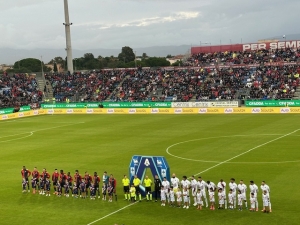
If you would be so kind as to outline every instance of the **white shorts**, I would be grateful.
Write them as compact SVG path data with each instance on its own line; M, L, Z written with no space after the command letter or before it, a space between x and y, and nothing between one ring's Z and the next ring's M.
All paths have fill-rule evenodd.
M251 203L251 208L255 208L255 202L253 203Z
M200 200L197 200L197 204L199 205L203 205L203 201L202 200L198 201Z
M264 201L263 204L264 207L268 207L269 205L269 201Z
M180 197L181 198L177 198L177 202L182 202L182 198Z
M184 197L184 202L189 202L189 197L185 196Z
M161 196L161 200L164 201L166 200L166 196Z
M242 197L242 200L246 201L247 199L246 198L246 194L244 192L241 197Z
M175 200L174 196L173 198L172 196L170 199L171 202L174 202Z
M215 202L215 198L211 198L213 199L210 199L210 202Z
M219 204L224 204L224 199L220 199L222 200L219 200Z
M228 203L231 204L233 204L233 199L229 199Z

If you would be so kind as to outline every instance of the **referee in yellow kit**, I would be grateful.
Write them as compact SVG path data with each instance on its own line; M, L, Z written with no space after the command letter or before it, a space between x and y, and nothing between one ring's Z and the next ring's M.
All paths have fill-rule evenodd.
M123 187L125 198L124 200L126 200L130 201L130 197L129 188L130 181L125 174L124 177L122 180Z
M135 198L136 201L137 199L136 200L138 194L139 197L139 201L141 202L141 199L140 186L141 181L140 180L137 176L138 175L135 175L133 181L134 186L136 190L135 195L136 193Z
M151 190L152 180L147 177L149 176L146 176L144 180L144 187L145 185L146 195L147 201L150 201L148 200L152 201L152 194Z

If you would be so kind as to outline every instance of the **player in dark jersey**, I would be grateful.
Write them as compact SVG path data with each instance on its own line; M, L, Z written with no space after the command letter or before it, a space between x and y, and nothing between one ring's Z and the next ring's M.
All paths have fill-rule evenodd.
M90 198L91 200L95 200L95 191L96 191L93 183L91 183L90 188Z
M40 182L40 188L41 186L40 194L44 195L46 190L46 182L48 178L49 180L50 176L48 172L47 171L45 167L43 170L43 171L40 176L41 177Z
M100 187L99 189L100 178L97 174L97 172L94 172L93 181L94 186L95 190L95 196L97 191L98 195L98 198L100 198L100 189L99 191Z
M79 187L82 179L81 175L80 175L78 170L75 170L74 179L75 184L76 182L76 186L79 192L81 198L81 192Z
M25 193L26 191L26 187L28 184L28 180L27 182L25 178L23 178L22 181L22 193Z
M86 186L86 197L88 197L88 191L92 181L92 178L86 170L84 178Z
M66 185L64 186L68 185L68 191L66 194L66 188L65 191L66 195L67 193L67 197L69 197L69 191L70 189L72 193L72 183L73 179L71 175L70 176L70 172L68 172L66 176Z
M74 180L74 184L72 190L72 196L75 196L73 197L78 198L78 188L76 183Z
M36 192L36 188L39 187L39 180L40 176L39 172L35 166L34 169L32 173L32 186L33 194L37 193Z
M114 174L111 174L109 179L109 183L111 183L111 185L113 188L113 194L115 195L115 199L117 202L117 197L116 188L117 182L113 175Z
M57 185L59 177L59 174L57 169L56 168L52 175L52 180L53 184L54 192L53 194L57 194Z
M65 185L67 176L66 175L63 171L64 170L60 170L59 180L61 188L65 188Z
M56 188L57 192L57 196L60 197L61 197L62 191L62 185L61 187L60 182L57 182Z
M45 178L47 179L44 181L43 180L46 193L46 196L50 196L51 180L50 182L49 178Z
M80 191L82 195L82 199L83 197L85 200L86 196L86 184L84 179L83 178L80 184Z
M29 179L29 178L31 174L30 170L26 169L26 168L24 165L23 168L21 171L22 178L24 178L26 180L27 184L28 192L30 192Z
M109 202L112 202L112 197L114 193L114 189L111 183L109 182L107 189L107 191L109 198Z

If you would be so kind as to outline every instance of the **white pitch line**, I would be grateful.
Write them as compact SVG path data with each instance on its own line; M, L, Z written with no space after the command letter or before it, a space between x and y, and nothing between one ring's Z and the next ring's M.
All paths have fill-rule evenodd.
M135 202L131 204L121 208L111 213L106 215L106 216L100 218L92 222L87 224L88 225L90 225L102 220L118 212L131 206L139 202Z
M25 132L12 135L4 136L0 137L1 138L9 137L14 136L16 136L29 133L33 133L46 130L50 130L52 129L64 127L69 126L80 124L84 123L85 122L80 122L78 123L69 124L53 127L52 127L41 129L36 130L32 131ZM18 139L14 139L12 140L16 140Z
M248 150L229 159L219 163L211 167L209 167L209 168L194 175L195 176L203 173L208 171L212 169L229 161L238 157L254 150L258 148L273 142L283 138L299 131L300 129L298 129L294 131L287 134L283 135L279 137L264 143Z
M209 137L197 139L194 139L176 143L167 147L166 152L168 154L173 157L178 158L184 160L196 162L211 163L221 163L221 161L213 161L205 160L193 159L177 156L171 153L170 152L169 150L173 147L178 145L190 142L205 140L211 139L222 138L240 137L240 136L244 137L245 136L280 136L285 134L250 134L248 135L235 135L223 136ZM287 163L291 163L300 162L300 160L295 160L297 161L289 161L271 162L227 162L225 163L236 164L270 164ZM300 136L300 135L289 135L292 136Z
M5 141L0 141L0 143L3 143L12 141L17 140L24 139L33 135L33 132L26 132L31 134L28 135L23 137L7 140Z
M210 170L229 161L240 156L249 152L255 149L280 139L294 133L300 130L300 129L298 129L292 132L281 136L265 143L257 146L247 151L229 159L217 164L217 165L210 167L209 168L205 170L199 173L193 175L196 176L200 174ZM128 205L113 212L92 222L87 224L87 225L91 225L108 217L116 213L133 205L137 203L136 201L135 203ZM234 135L237 136L246 136L244 135ZM229 137L227 136L222 136L225 137ZM180 143L184 143L186 142L182 142ZM173 146L177 144L172 145Z

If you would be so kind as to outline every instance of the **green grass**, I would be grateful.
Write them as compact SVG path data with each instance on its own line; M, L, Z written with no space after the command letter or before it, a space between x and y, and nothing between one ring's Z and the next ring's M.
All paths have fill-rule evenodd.
M235 177L237 181L243 179L247 185L253 179L259 187L261 181L265 180L270 187L273 213L267 215L260 212L255 213L224 210L220 211L211 211L206 209L199 211L193 208L188 210L165 207L161 207L159 203L145 202L135 204L105 218L94 224L107 224L146 225L159 224L168 225L193 223L198 224L299 224L298 202L300 198L299 183L300 162L281 163L281 162L300 160L299 146L300 130L288 136L283 136L300 128L300 115L60 115L48 115L0 122L0 167L2 184L0 188L0 224L75 224L87 224L129 205L123 199L121 180L123 174L128 174L128 166L132 155L162 155L166 157L171 168L180 178L184 175L200 174L206 180L211 180L217 183L221 177L228 182L231 177ZM21 193L21 178L20 171L24 164L31 171L35 165L41 171L44 166L51 174L55 168L73 173L78 168L82 175L86 170L90 173L97 171L101 176L104 170L114 174L117 180L119 201L111 203L95 200L95 201L52 196L48 197ZM191 160L184 160L167 154L166 149L174 143L195 140L173 146L169 150L171 154ZM251 151L211 169L215 165L256 147ZM261 195L258 194L259 202L262 207ZM279 162L267 164L262 162Z

